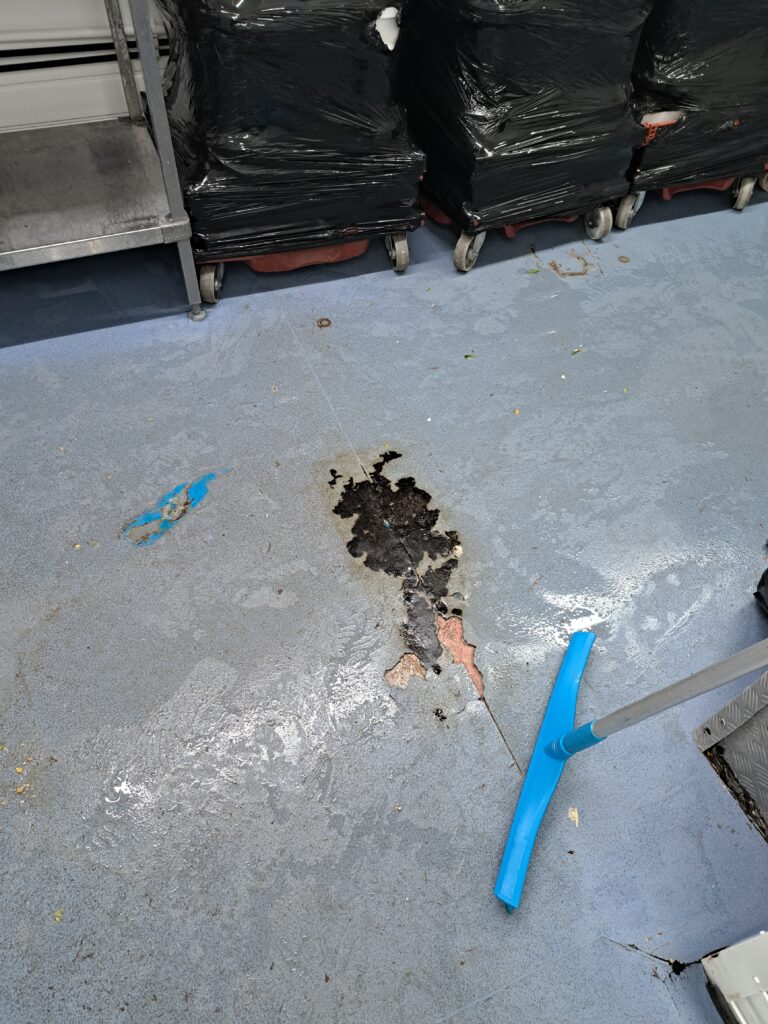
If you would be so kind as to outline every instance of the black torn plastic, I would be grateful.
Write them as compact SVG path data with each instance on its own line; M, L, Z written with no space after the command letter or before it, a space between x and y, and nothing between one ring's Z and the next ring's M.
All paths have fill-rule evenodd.
M633 74L638 119L652 115L658 126L651 127L649 143L643 150L632 187L638 190L760 174L768 160L768 3L764 0L657 0L642 34Z
M561 0L555 5L546 0L411 0L404 11L398 58L396 97L407 106L410 131L429 157L424 185L426 195L465 230L476 231L535 218L585 212L600 203L623 196L628 192L627 169L644 133L634 117L631 96L631 71L642 25L651 7L651 0Z
M761 577L754 595L759 607L764 614L768 617L768 570L765 570Z
M390 76L396 23L376 27L385 4L361 0L291 0L278 4L262 0L158 0L169 29L171 54L166 82L171 127L193 229L193 246L198 260L234 258L353 241L416 227L421 221L415 198L424 159L406 136L404 112L392 101Z

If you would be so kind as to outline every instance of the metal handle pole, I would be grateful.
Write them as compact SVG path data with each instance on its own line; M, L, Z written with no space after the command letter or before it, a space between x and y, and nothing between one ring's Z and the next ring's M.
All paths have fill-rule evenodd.
M735 680L751 672L768 666L768 638L722 661L708 667L599 719L592 723L592 731L596 737L605 738L671 708Z
M600 719L589 722L553 741L548 748L550 754L557 759L566 760L574 754L600 742L609 736L705 693L711 691L755 670L768 666L768 639L749 647L733 656L706 668L686 678L615 711Z

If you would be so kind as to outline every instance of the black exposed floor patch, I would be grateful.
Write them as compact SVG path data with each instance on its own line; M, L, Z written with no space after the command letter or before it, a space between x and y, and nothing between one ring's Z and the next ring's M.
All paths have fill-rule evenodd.
M456 649L456 631L443 629L447 607L442 599L449 596L451 575L456 568L461 551L458 534L454 531L439 531L436 527L441 511L430 507L431 495L417 486L413 477L403 477L394 482L384 474L385 465L401 457L400 453L389 451L383 453L363 480L356 481L350 476L333 511L343 519L353 519L352 537L347 546L351 555L361 560L372 571L383 572L400 580L406 616L400 631L408 650L417 657L423 667L439 671L438 661L446 647L457 663L465 664L478 692L482 694L482 677L472 662L473 648L469 645ZM331 469L331 487L339 475ZM451 644L447 643L443 637L451 637Z

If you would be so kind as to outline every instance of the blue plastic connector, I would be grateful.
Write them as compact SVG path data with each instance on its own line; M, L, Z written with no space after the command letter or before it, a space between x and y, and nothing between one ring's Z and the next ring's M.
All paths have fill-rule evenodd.
M595 745L605 738L596 735L593 729L594 720L585 724L573 731L564 735L553 742L548 749L549 754L564 761L574 754Z

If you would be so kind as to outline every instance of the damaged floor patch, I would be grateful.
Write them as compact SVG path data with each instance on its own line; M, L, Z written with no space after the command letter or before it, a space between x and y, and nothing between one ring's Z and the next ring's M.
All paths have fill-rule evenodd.
M445 617L437 615L437 632L438 638L444 649L449 652L454 663L464 666L480 697L482 697L484 691L482 674L474 663L475 646L464 640L462 619L457 617Z
M450 579L462 552L457 532L436 530L440 512L430 507L431 496L407 476L393 482L383 472L387 464L401 457L398 452L384 452L363 480L348 479L333 511L343 519L353 519L352 537L347 546L350 553L373 571L386 573L400 580L406 618L400 630L409 652L384 676L390 685L404 687L414 675L424 678L426 670L441 671L440 660L445 651L456 664L463 665L481 697L483 692L482 676L474 661L475 648L464 640L461 610L452 608L450 615L444 599L460 599L461 595L450 594ZM331 470L331 487L339 476Z
M191 483L180 484L162 496L151 509L131 520L122 530L122 535L137 545L144 546L155 542L161 534L168 531L188 512L197 507L208 494L208 485L217 478L217 473L207 473Z
M416 677L424 680L426 674L426 670L417 657L411 653L404 653L395 666L384 673L384 679L391 686L399 688L406 688L411 678Z

